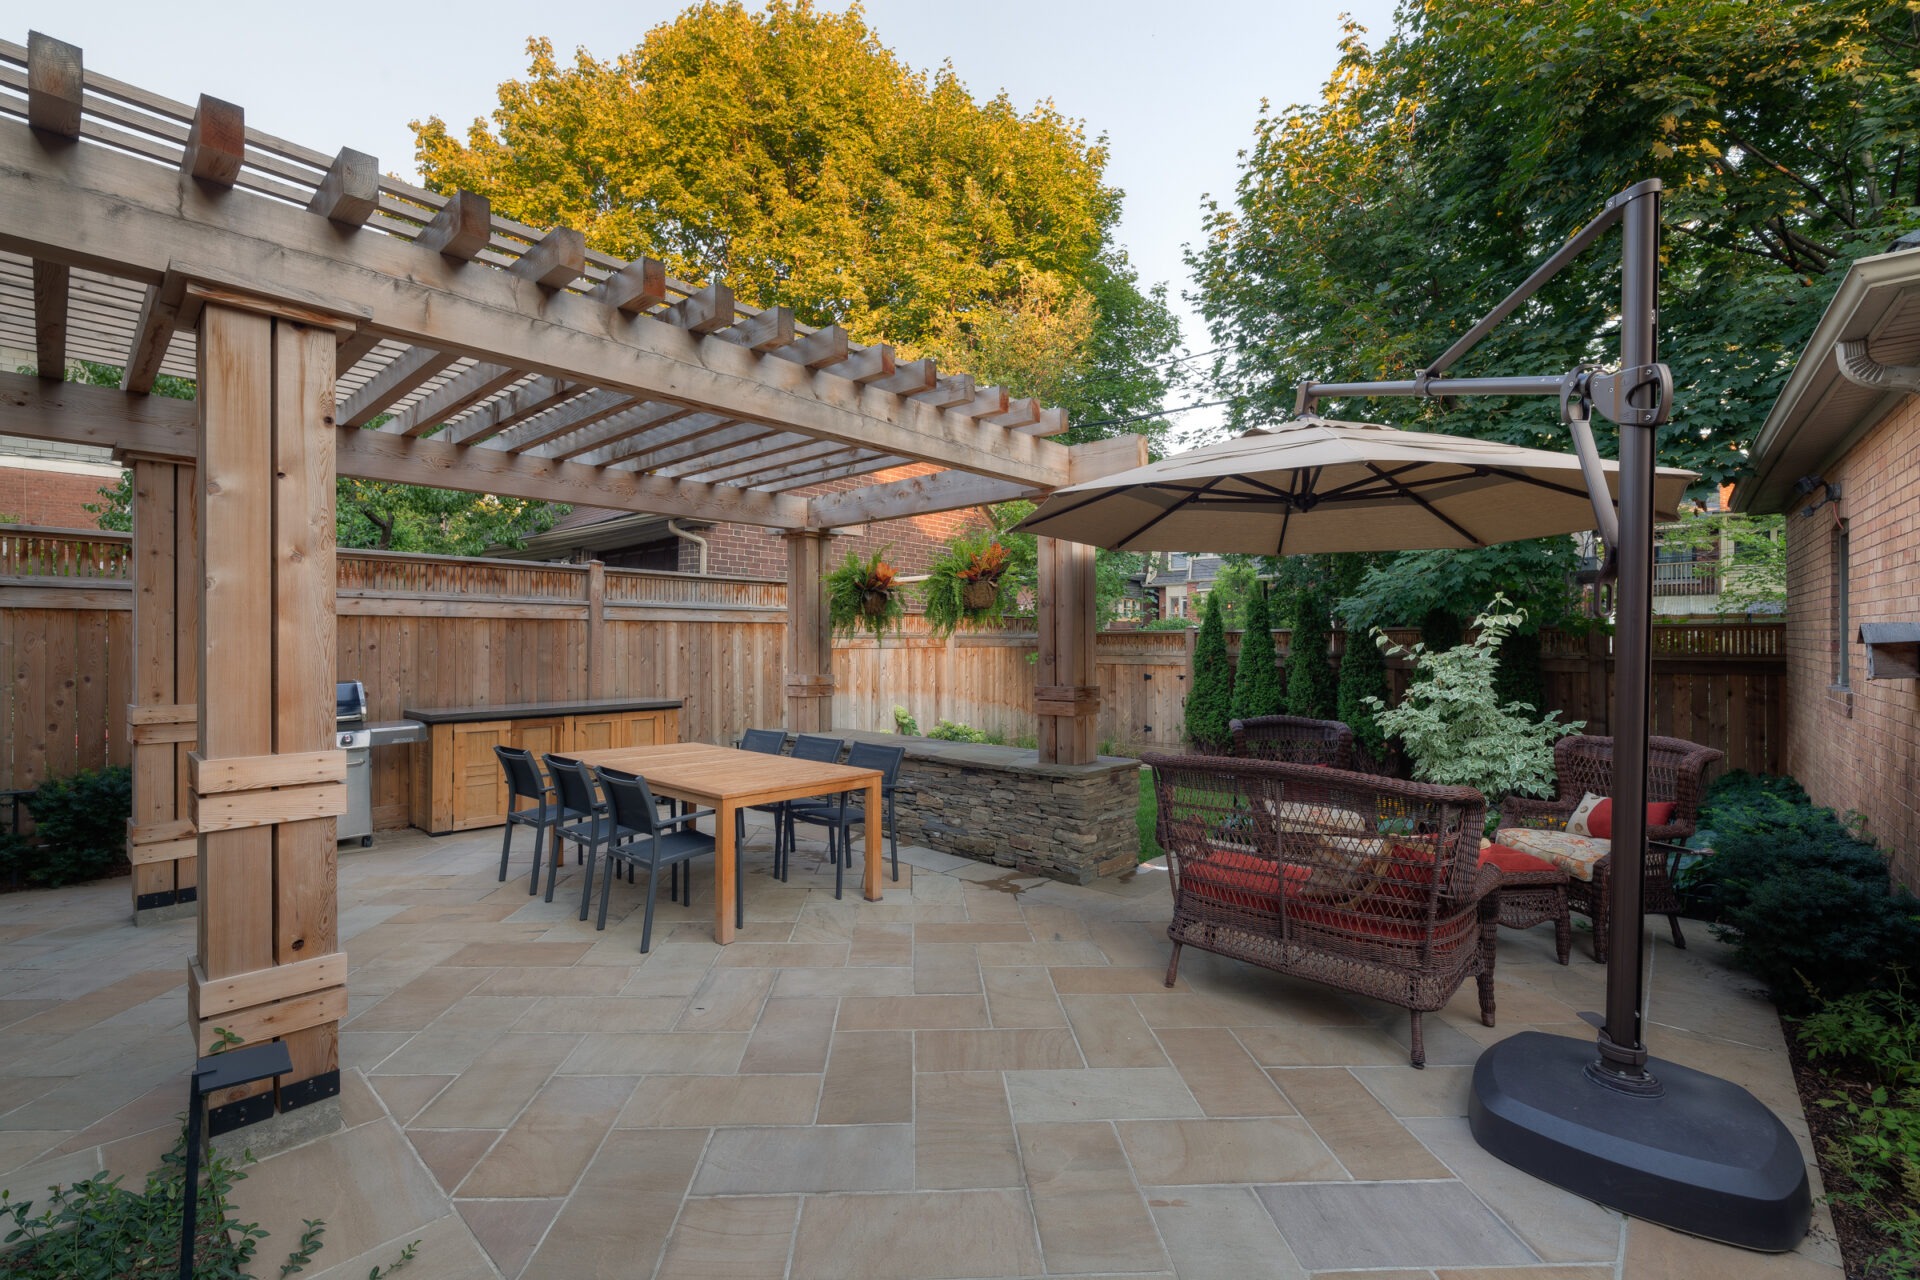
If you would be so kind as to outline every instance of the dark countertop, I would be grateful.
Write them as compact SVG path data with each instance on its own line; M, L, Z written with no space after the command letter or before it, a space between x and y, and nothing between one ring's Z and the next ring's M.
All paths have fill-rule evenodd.
M682 708L683 699L604 699L561 702L462 707L410 708L402 711L404 717L427 725L539 718L567 715L583 715Z

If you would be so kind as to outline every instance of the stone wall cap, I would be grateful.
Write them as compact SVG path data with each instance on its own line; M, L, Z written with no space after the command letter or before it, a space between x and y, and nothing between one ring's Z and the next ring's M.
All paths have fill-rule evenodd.
M958 766L990 769L1003 772L1050 778L1091 778L1140 769L1141 762L1131 757L1100 756L1094 763L1078 765L1040 763L1036 749L1009 746L954 742L880 732L836 729L831 732L849 740L904 747L908 760L924 760Z

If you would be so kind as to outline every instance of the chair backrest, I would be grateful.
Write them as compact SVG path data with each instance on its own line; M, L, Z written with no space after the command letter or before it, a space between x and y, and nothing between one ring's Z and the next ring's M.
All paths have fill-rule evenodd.
M843 745L843 740L824 735L801 734L797 737L792 754L794 759L831 763L838 762Z
M1300 764L1321 765L1350 770L1355 766L1354 734L1344 722L1277 715L1230 721L1234 755Z
M785 730L748 729L743 732L738 747L743 750L769 754L780 754L784 748L786 739Z
M592 776L586 764L572 758L549 754L542 757L554 785L558 802L562 810L584 816L591 813L595 804Z
M656 801L643 777L623 771L599 767L593 771L608 801L611 818L615 827L643 835L657 835L660 831Z
M852 767L879 770L883 775L883 786L890 789L895 785L905 754L905 747L877 744L855 741L850 747L846 763Z
M1672 821L1659 827L1659 838L1675 840L1691 835L1696 828L1699 806L1705 790L1704 773L1709 766L1724 757L1721 751L1682 739L1652 736L1648 737L1648 771L1646 797L1649 803L1672 802L1675 807ZM1579 801L1587 793L1605 796L1612 795L1614 738L1594 735L1569 735L1555 743L1556 778L1560 801Z
M1141 758L1154 769L1159 842L1166 851L1178 910L1229 924L1272 932L1313 945L1368 956L1406 951L1411 944L1455 945L1476 924L1450 903L1470 900L1477 874L1486 801L1475 791L1287 762L1149 753Z
M494 751L503 768L510 796L509 807L513 798L526 798L538 802L544 799L545 787L541 779L538 766L531 752L524 749L501 746L495 746Z

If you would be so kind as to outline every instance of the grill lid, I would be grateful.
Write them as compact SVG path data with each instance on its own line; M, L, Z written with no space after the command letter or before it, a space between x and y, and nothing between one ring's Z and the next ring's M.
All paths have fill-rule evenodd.
M366 696L364 684L358 681L342 681L336 683L336 723L360 722L366 717Z

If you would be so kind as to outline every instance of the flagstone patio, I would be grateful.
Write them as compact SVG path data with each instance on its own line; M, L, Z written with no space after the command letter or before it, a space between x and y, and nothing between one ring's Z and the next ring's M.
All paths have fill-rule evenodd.
M1177 989L1165 989L1167 887L1154 869L1084 887L1027 879L937 852L908 848L884 902L834 901L818 847L803 843L790 885L772 881L764 826L748 849L747 925L731 947L714 945L706 868L692 909L662 902L651 956L638 955L639 888L619 890L606 933L577 921L577 871L550 905L497 878L499 832L440 838L397 832L340 858L340 932L352 962L350 1016L341 1033L345 1130L262 1160L235 1196L273 1234L263 1257L282 1257L306 1216L328 1222L318 1275L356 1278L421 1239L406 1277L1008 1277L1054 1275L1550 1280L1837 1280L1841 1273L1827 1214L1795 1254L1764 1258L1631 1221L1500 1165L1473 1144L1464 1116L1470 1067L1483 1044L1528 1027L1588 1037L1575 1012L1600 1006L1604 975L1579 934L1571 967L1552 964L1550 927L1500 938L1497 1031L1479 1026L1470 988L1427 1027L1428 1069L1407 1066L1405 1013L1188 950ZM0 1182L17 1198L103 1168L138 1178L171 1142L187 1097L184 974L194 923L132 927L122 883L0 897ZM1689 951L1651 942L1653 1052L1745 1084L1808 1141L1775 1014L1702 927L1688 921Z

